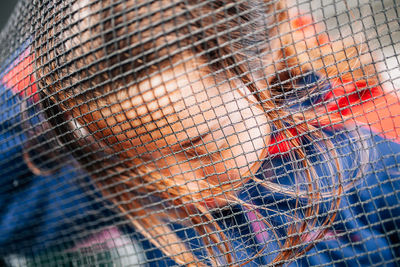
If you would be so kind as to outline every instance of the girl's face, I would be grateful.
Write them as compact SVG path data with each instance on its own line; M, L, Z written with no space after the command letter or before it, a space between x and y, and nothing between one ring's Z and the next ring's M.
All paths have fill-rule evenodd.
M83 121L98 140L102 140L105 145L120 153L121 157L137 167L144 166L151 172L157 172L162 178L173 178L175 184L196 188L198 184L195 180L206 179L210 187L229 181L237 181L247 173L254 164L260 161L261 153L266 146L269 129L265 115L255 104L256 100L250 95L244 86L237 81L216 81L205 64L191 60L177 66L155 73L148 78L116 94L113 104L107 106L99 102L95 107L102 107L84 116ZM90 111L81 107L77 114Z

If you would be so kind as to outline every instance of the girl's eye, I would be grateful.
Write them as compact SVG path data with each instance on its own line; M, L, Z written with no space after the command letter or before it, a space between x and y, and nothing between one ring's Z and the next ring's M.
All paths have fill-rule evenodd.
M181 146L184 148L186 148L198 145L203 143L206 137L210 136L210 133L206 133L201 135L190 139L181 143Z

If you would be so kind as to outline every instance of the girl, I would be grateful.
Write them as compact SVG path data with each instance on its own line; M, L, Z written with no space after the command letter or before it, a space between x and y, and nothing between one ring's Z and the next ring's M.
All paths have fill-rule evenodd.
M86 170L106 199L112 202L142 236L151 243L147 248L148 257L157 259L155 247L163 253L155 264L195 266L211 265L284 264L312 249L321 254L317 244L341 248L339 234L362 227L357 217L354 223L337 223L336 218L343 220L363 203L362 191L349 194L348 189L357 187L356 181L371 175L374 184L381 183L368 163L375 160L369 148L377 140L368 131L360 130L358 124L365 123L388 138L398 134L383 122L393 119L386 116L379 122L373 120L371 99L376 98L390 113L390 105L398 103L380 89L378 75L369 57L360 47L349 42L332 42L303 18L291 19L284 1L100 1L83 0L38 3L41 20L33 41L40 102L52 129L64 146ZM364 245L383 244L383 249L368 257L386 262L398 256L386 243L394 238L368 232ZM343 239L345 244L355 243L351 234ZM39 172L43 163L30 165ZM360 262L365 258L361 255L353 258ZM309 265L317 262L306 256ZM396 168L388 164L390 170L395 174Z

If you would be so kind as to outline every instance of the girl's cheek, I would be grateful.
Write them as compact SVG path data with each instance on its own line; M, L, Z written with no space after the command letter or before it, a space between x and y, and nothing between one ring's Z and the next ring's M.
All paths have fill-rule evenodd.
M266 148L269 142L270 130L266 116L258 109L249 105L249 101L241 97L225 105L225 110L220 113L226 116L226 120L220 122L217 128L213 131L211 136L198 146L198 150L207 152L199 157L194 157L190 160L191 166L182 167L186 172L190 172L195 165L196 179L206 179L211 186L217 186L222 183L236 182L241 181L253 174L252 172L257 171L253 168L261 165L262 153Z
M224 144L221 153L224 161L229 168L237 169L239 176L241 177L250 171L254 165L259 165L262 153L269 144L270 128L267 118L261 110L250 103L249 100L240 95L237 91L232 91L234 101L226 105L228 122L227 126L222 128L224 139Z

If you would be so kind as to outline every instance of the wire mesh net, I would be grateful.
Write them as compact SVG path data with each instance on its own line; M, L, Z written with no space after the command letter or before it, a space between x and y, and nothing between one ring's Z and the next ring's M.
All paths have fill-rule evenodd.
M400 5L399 1L269 0L67 0L37 0L19 2L7 25L1 33L0 74L0 266L258 266L267 265L312 266L317 265L398 266L400 257L400 105L398 96L399 80Z

